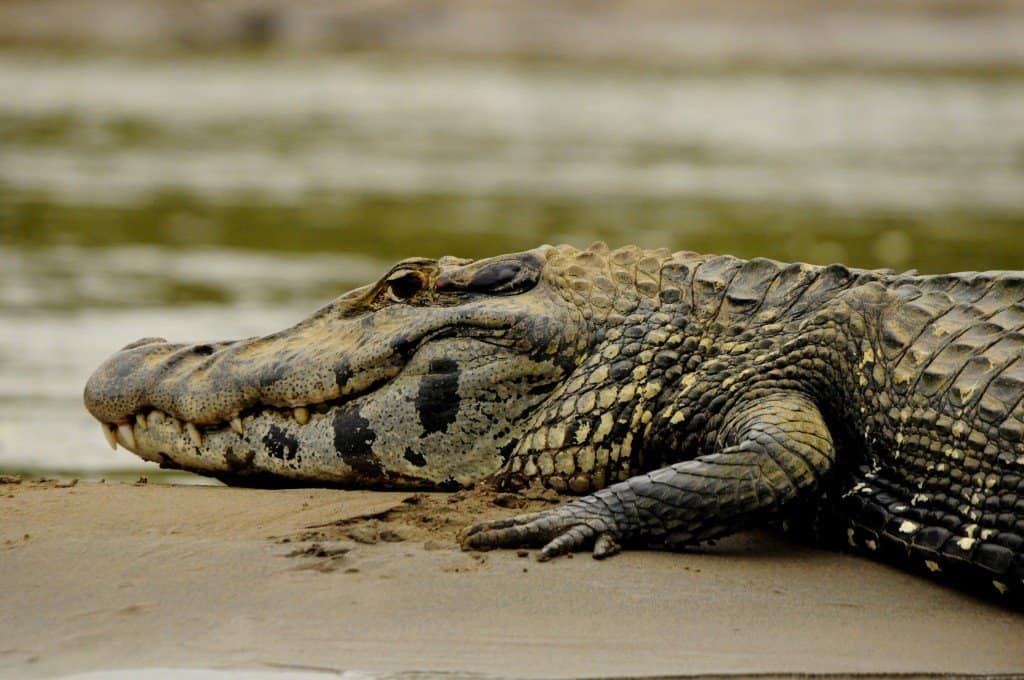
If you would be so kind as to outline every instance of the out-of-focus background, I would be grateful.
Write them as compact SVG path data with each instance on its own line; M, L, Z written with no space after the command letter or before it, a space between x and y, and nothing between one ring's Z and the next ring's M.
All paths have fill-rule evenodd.
M323 0L5 0L0 3L0 472L106 477L153 473L129 453L109 451L79 396L88 374L107 354L142 335L194 341L269 333L294 322L346 289L373 279L395 260L412 255L484 256L557 241L583 246L594 240L861 266L945 270L1024 268L1024 2L989 0L578 0L569 2L437 0L327 2Z

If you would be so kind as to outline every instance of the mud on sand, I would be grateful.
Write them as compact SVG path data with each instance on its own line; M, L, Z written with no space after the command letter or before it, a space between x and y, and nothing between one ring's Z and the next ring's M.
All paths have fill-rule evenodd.
M553 498L504 495L482 489L453 495L298 489L275 491L169 485L18 483L0 483L0 677L39 677L94 670L160 667L458 672L520 677L799 673L1024 673L1024 616L866 559L799 546L762 532L744 533L703 551L681 554L631 551L600 563L581 555L538 565L530 551L462 552L457 548L457 532L475 521L549 507Z

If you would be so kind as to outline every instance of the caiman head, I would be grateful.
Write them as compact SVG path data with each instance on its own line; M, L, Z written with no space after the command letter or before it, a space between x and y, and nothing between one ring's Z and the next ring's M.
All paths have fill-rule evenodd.
M581 361L591 340L586 319L564 268L550 265L574 249L548 247L476 261L453 258L403 260L377 282L349 292L291 328L263 337L203 344L172 344L160 339L141 339L110 357L89 379L84 395L87 408L100 421L112 446L118 443L147 460L240 483L264 485L315 484L378 488L453 488L494 476L507 461L531 415Z

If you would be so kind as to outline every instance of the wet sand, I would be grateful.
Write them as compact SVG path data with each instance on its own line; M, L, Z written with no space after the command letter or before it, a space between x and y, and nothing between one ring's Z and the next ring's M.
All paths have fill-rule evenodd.
M0 484L0 677L45 677L98 670L167 668L251 669L269 671L446 671L504 677L823 673L1024 673L1024 616L856 556L814 550L756 531L722 542L702 553L630 552L601 563L582 555L538 564L532 554L511 551L466 554L456 548L457 530L476 517L516 513L520 508L495 505L495 494L416 494L79 483L72 486L34 482ZM504 506L544 507L543 498L528 501L508 496L496 499Z

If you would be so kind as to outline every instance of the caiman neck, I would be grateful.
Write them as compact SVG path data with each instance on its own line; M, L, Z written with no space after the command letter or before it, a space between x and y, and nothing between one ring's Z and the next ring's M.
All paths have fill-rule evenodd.
M784 346L793 338L793 329L821 312L821 306L869 274L836 266L786 265L772 261L630 249L566 264L566 271L606 268L591 275L590 285L571 285L589 328L590 343L576 370L532 419L499 476L506 487L539 485L580 495L675 460L697 456L712 449L724 414L736 396L758 384L784 383L789 349ZM810 380L820 380L809 371L801 372ZM770 375L761 370L771 364Z

